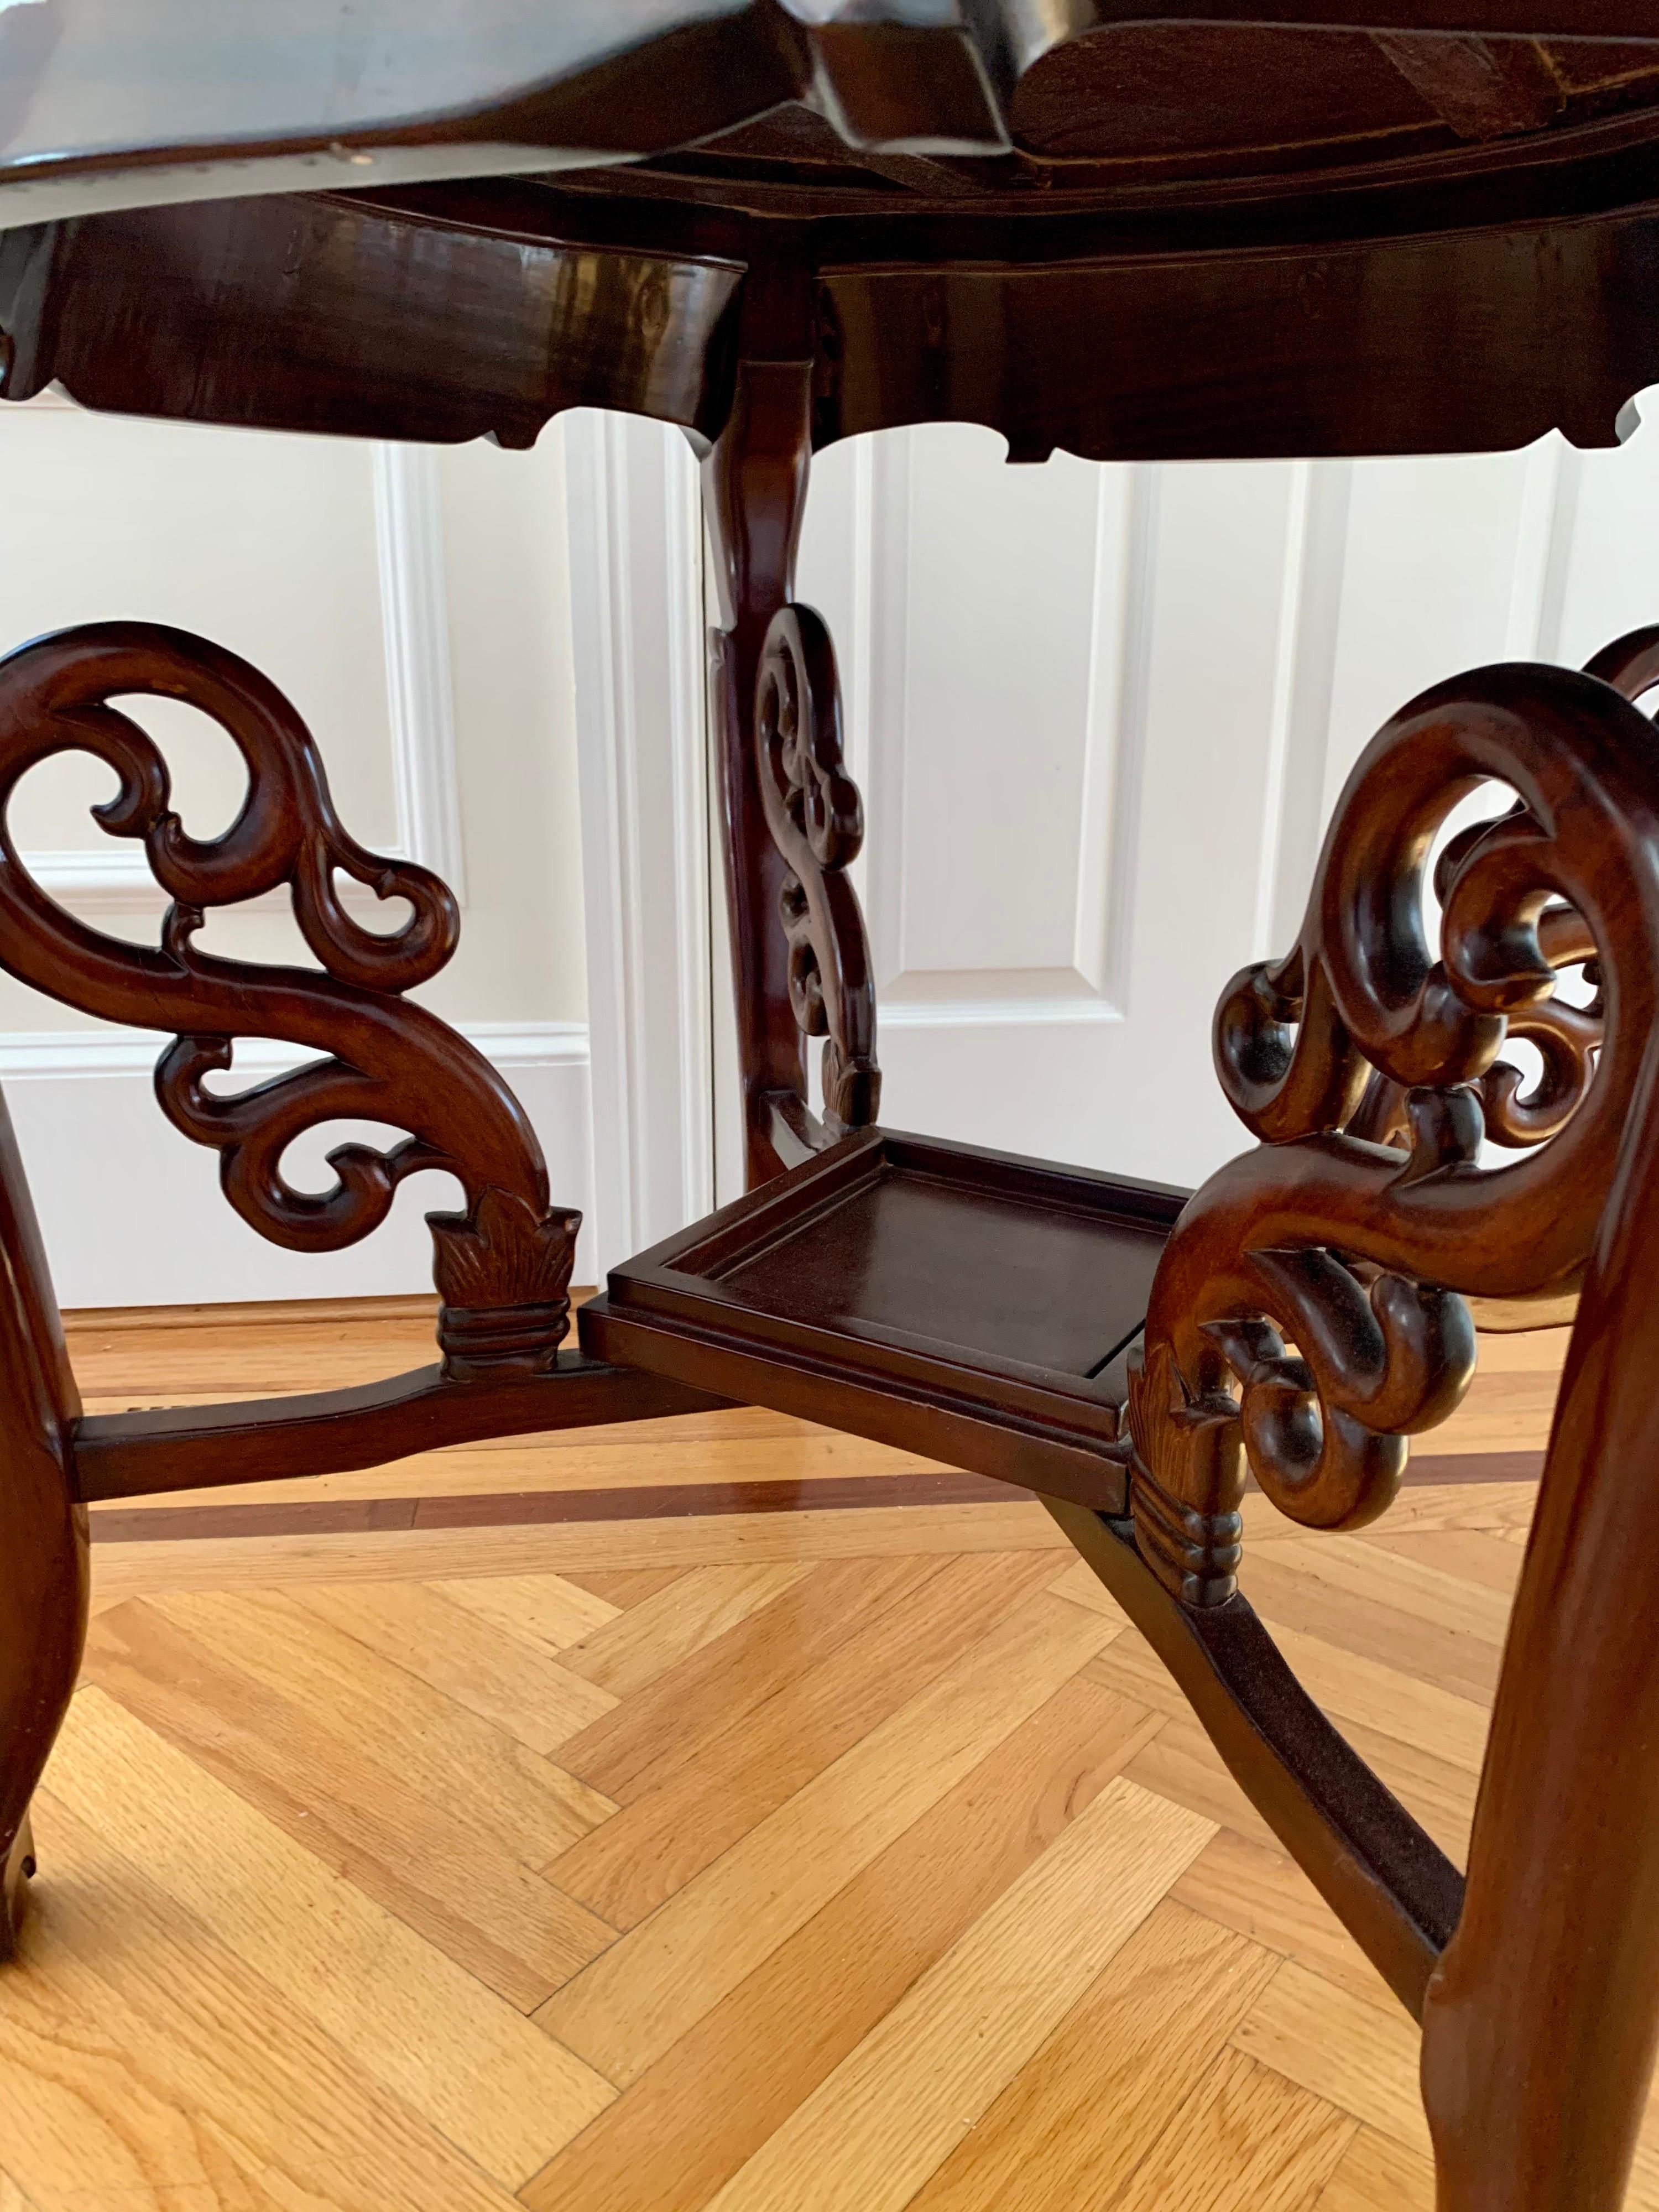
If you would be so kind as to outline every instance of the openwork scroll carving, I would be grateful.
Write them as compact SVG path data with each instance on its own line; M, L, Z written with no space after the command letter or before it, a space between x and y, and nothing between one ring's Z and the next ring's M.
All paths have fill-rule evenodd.
M833 647L826 625L811 608L793 604L780 610L769 628L757 680L756 722L763 803L772 838L789 866L779 906L790 950L788 974L791 1006L804 1034L824 1036L822 1077L826 1124L836 1135L873 1123L878 1110L881 1077L875 1054L875 997L867 939L855 893L845 871L860 849L864 826L861 799L843 763L841 697Z
M59 1000L106 1020L173 1033L156 1069L156 1095L175 1127L219 1152L223 1191L240 1216L270 1241L300 1250L331 1250L357 1241L385 1218L399 1182L428 1168L453 1173L466 1194L464 1213L432 1215L441 1340L451 1374L549 1364L568 1324L568 1288L579 1215L550 1206L543 1157L521 1108L488 1061L434 1016L401 995L438 973L457 945L458 912L447 886L423 866L377 859L350 839L335 816L315 742L286 697L238 657L189 634L151 624L109 623L73 629L24 647L0 663L0 964ZM5 816L19 779L39 761L70 749L88 752L115 771L119 787L94 814L110 835L141 840L155 878L171 898L158 946L142 946L92 931L48 898L23 869ZM195 841L171 808L168 769L149 733L108 702L141 694L180 700L212 717L238 744L250 778L245 805L222 836ZM249 899L288 885L297 925L322 969L256 966L214 957L196 942L208 909ZM329 1154L337 1183L320 1195L295 1189L283 1175L283 1154L302 1132L341 1118L389 1123L410 1133L389 1152L351 1142ZM231 1068L236 1036L285 1040L326 1055L233 1097L209 1089L208 1078ZM401 928L377 935L345 912L336 885L341 873L410 908Z
M1194 1195L1170 1242L1155 1282L1129 1407L1137 1540L1160 1577L1189 1604L1224 1602L1234 1589L1245 1465L1282 1510L1311 1527L1348 1528L1374 1518L1395 1494L1411 1435L1445 1419L1473 1376L1476 1340L1465 1297L1539 1298L1574 1288L1595 1238L1638 1073L1659 1006L1659 743L1632 700L1659 679L1659 632L1612 647L1583 675L1543 666L1495 666L1431 690L1383 728L1355 767L1329 830L1299 939L1285 959L1245 969L1224 994L1214 1024L1215 1060L1224 1091L1261 1147L1229 1163ZM1425 932L1425 873L1432 842L1453 806L1486 780L1513 790L1514 809L1449 840L1435 873L1441 916L1437 957ZM1538 1047L1543 1072L1530 1091L1501 1051L1516 1036ZM1579 1006L1556 995L1562 970L1587 974L1595 995ZM1487 1134L1520 1156L1488 1169L1479 1157Z

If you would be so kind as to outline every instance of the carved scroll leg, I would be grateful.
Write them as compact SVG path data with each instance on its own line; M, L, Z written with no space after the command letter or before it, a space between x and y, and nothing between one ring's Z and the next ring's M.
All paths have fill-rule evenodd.
M76 1499L66 1436L77 1404L45 1259L8 1111L0 1099L0 1959L15 1947L27 1878L34 1869L27 1809L72 1693L81 1659L88 1611L86 1513Z
M1504 1659L1476 1814L1464 1912L1427 1992L1422 2083L1438 2160L1440 2212L1615 2212L1621 2201L1659 2035L1659 1050L1651 1043L1579 1310Z
M746 1179L751 1188L877 1115L881 1085L875 1051L875 997L867 939L848 870L863 839L862 802L844 766L839 683L828 629L814 611L793 604L793 573L810 463L812 381L810 301L801 270L751 277L732 415L704 469L704 491L721 584L722 627L714 637L714 718L720 748L721 811L746 1136ZM809 1109L803 1046L806 1036L824 1037L823 1120Z

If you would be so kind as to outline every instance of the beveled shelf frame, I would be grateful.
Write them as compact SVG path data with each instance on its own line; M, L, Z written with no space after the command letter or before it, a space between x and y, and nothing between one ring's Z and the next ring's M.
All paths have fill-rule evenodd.
M1127 1478L1121 1448L1123 1356L1139 1332L1157 1264L1188 1193L866 1127L609 1273L606 1295L586 1304L577 1321L583 1347L598 1357L804 1416L1109 1513L1127 1510Z

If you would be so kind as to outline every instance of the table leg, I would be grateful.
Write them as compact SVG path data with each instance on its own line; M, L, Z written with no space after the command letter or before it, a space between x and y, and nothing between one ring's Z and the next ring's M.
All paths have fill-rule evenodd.
M10 1954L16 1941L26 1877L34 1870L28 1808L75 1686L84 1639L88 1593L86 1513L76 1498L67 1437L79 1407L43 1249L9 1114L0 1100L0 1561L4 1563L0 1593L0 1959Z
M1437 2153L1440 2212L1613 2212L1621 2202L1659 2039L1659 1678L1653 1605L1659 1582L1659 1404L1652 1381L1659 1364L1659 1050L1652 1047L1581 1301L1504 1658L1474 1824L1463 1914L1426 1992L1422 2086Z

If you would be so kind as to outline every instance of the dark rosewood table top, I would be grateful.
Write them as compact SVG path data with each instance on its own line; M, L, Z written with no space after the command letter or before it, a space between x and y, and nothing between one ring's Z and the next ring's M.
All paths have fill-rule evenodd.
M89 406L344 434L527 443L561 407L600 403L677 422L706 441L726 419L736 355L813 361L815 442L929 418L972 419L1003 431L1013 458L1281 454L1505 447L1559 426L1582 445L1611 442L1632 392L1659 377L1659 8L1655 0L3 0L0 26L0 389L22 399L55 380Z

